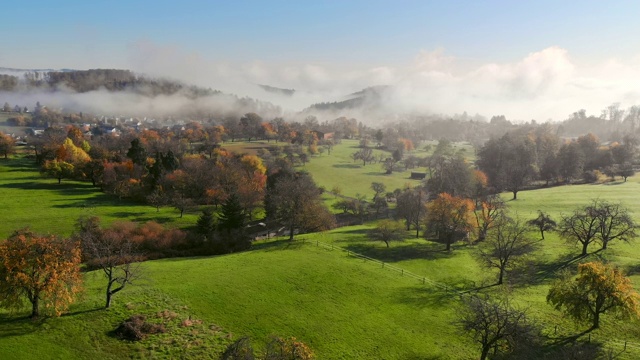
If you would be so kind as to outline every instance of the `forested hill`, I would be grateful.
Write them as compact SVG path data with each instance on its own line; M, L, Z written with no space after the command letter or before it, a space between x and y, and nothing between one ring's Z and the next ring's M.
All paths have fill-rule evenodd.
M373 87L369 87L357 92L350 94L345 100L333 102L325 102L313 104L305 110L307 112L315 110L320 111L339 111L349 109L355 109L365 107L374 108L377 110L381 105L382 99L385 92L389 87L387 86L375 86Z
M181 94L193 98L204 96L208 96L222 93L219 91L191 86L175 81L163 79L155 79L137 75L128 70L108 69L93 69L89 70L43 71L25 71L23 78L13 75L0 75L0 90L7 91L16 91L32 89L55 90L63 88L81 93L103 89L110 91L131 91L148 96Z
M0 92L3 96L2 100L22 107L41 102L48 107L58 109L65 112L80 112L109 114L116 110L121 114L132 116L171 117L217 117L234 116L254 112L267 117L281 116L282 108L269 102L246 97L242 97L207 88L186 84L179 81L137 74L129 70L109 69L74 70L24 70L0 68ZM77 96L86 93L96 93L91 96Z

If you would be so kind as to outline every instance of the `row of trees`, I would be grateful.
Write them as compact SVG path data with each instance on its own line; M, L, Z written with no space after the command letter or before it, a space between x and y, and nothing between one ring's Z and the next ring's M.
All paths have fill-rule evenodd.
M513 193L513 198L517 199L517 193L536 179L547 183L569 183L579 180L590 182L597 181L600 173L611 177L620 176L625 179L634 174L634 163L637 153L638 140L632 135L624 136L621 143L615 142L603 147L600 140L592 134L583 135L567 143L551 132L550 126L542 126L528 132L525 127L519 131L510 132L498 138L492 138L479 149L477 165L488 177L489 185L497 191L509 191Z

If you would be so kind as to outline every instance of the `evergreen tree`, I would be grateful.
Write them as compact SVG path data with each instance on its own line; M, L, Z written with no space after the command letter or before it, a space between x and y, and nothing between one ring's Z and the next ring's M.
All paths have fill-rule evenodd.
M177 158L171 150L170 149L166 155L162 157L162 164L167 171L170 172L175 170L179 168L179 163Z
M225 230L228 232L235 229L241 229L244 225L245 216L241 205L238 197L236 194L232 194L224 203L221 209L221 213L219 217L218 226L219 230Z
M138 138L131 141L131 146L127 153L127 157L132 160L134 164L145 165L147 157L147 152L146 150Z
M214 231L216 226L214 217L211 209L208 208L202 211L202 215L198 219L196 225L196 232L201 235L208 236Z

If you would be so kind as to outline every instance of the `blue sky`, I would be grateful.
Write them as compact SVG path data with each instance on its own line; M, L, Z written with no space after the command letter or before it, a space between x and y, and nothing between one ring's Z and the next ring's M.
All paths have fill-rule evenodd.
M489 99L495 103L515 97L518 106L522 106L522 97L540 100L548 91L549 78L581 87L621 87L615 95L630 103L638 100L614 78L623 80L635 75L640 55L640 20L640 2L636 1L240 1L104 1L49 1L21 0L7 2L2 6L3 20L0 27L0 66L19 68L123 68L159 74L167 72L182 79L238 93L256 95L244 85L258 82L322 93L326 96L382 83L402 83L418 74L426 76L430 82L452 80L442 84L456 96L465 96L454 86L464 86L479 76L487 82L487 89L481 87L466 95L472 98L490 91ZM508 86L524 83L524 93L490 92L504 86L504 80ZM564 94L575 107L580 93ZM467 111L487 111L470 101ZM562 111L551 105L547 117ZM434 107L439 112L447 109Z

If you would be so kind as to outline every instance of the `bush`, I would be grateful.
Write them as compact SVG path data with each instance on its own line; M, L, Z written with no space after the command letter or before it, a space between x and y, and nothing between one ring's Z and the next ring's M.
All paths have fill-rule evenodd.
M592 170L588 171L583 172L583 180L587 183L598 183L603 181L605 177L603 173L598 170Z
M167 332L164 324L155 324L146 322L146 317L142 315L134 315L123 322L114 330L114 334L121 340L138 341L145 339L148 335Z

